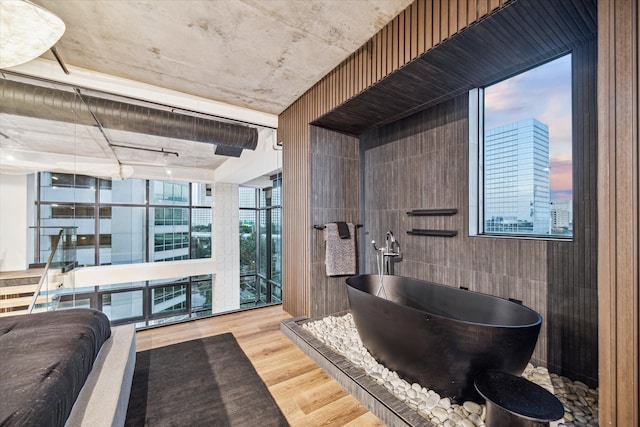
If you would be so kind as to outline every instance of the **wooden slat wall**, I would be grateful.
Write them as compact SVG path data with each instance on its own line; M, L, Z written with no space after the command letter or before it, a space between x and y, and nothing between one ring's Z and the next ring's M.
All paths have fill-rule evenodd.
M638 210L638 167L640 163L638 145L638 63L640 40L638 29L638 3L633 0L598 0L598 147L598 248L599 316L600 426L638 425L639 350L638 253L640 221ZM392 47L387 45L389 26L387 26L310 90L279 117L279 138L284 141L284 255L284 309L294 315L308 314L310 305L310 196L310 144L308 123L380 80L389 73L387 59ZM404 13L405 45L408 32L411 43L408 58L405 49L404 64L417 57L441 41L440 24L441 13L439 0L417 0ZM458 13L458 30L490 13L493 8L504 3L491 0L447 1ZM355 81L345 79L345 70L350 68ZM346 80L352 85L349 91L342 88Z
M310 315L311 279L311 264L310 260L312 224L310 220L310 140L309 123L362 91L467 26L505 4L509 0L417 0L395 18L359 49L315 85L279 116L278 139L283 141L283 305L285 310L294 315ZM407 50L406 41L411 39L411 44Z
M598 149L598 208L599 216L598 261L600 401L600 426L639 426L640 350L640 300L640 260L640 173L639 123L640 101L639 87L640 71L640 9L636 0L598 1Z
M351 98L313 122L314 125L357 135L373 127L388 124L467 92L475 87L492 83L570 51L596 37L597 29L595 0L569 0L562 2L555 0L520 0L459 33L437 46L356 96Z
M297 102L279 117L278 139L286 142L283 151L283 243L282 247L283 257L283 309L294 316L308 314L310 305L310 217L310 158L309 127L304 117L309 117L311 108L307 105Z

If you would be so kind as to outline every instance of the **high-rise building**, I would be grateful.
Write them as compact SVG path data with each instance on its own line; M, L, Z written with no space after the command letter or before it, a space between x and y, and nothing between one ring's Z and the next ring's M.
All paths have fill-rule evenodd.
M494 233L545 234L550 233L550 190L549 167L549 137L548 126L535 119L529 119L485 131L484 156L484 208L485 232Z
M566 201L556 201L551 203L551 225L552 229L559 230L572 230L572 200Z

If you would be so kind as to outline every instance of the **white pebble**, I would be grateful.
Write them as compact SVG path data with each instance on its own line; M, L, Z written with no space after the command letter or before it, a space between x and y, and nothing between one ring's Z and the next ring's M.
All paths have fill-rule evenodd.
M451 402L449 398L446 397L439 400L438 405L439 406L445 409L449 409L451 406Z
M448 412L444 409L440 407L436 407L432 409L432 414L440 420L440 422L443 422L448 419Z
M353 365L363 370L372 378L396 396L400 400L436 425L442 427L460 426L465 427L483 427L486 416L486 406L468 400L461 405L452 404L449 397L441 396L433 390L427 388L428 384L408 383L395 372L380 364L365 348L355 327L352 314L348 314L341 316L328 316L320 320L303 323L302 327L321 341L350 360ZM534 382L555 395L565 405L564 424L557 424L558 427L573 426L598 426L598 389L591 389L584 383L551 373L544 366L534 367L530 362L523 372L522 377Z
M476 413L470 413L469 416L469 420L475 424L477 426L481 426L483 423L483 421L480 416Z
M585 391L589 389L589 387L585 384L579 381L574 381L573 383L574 387L581 388L585 390Z
M430 395L425 402L428 409L431 410L436 407L440 399L440 396L436 393L431 395Z
M482 409L480 405L472 401L465 401L463 404L464 409L465 409L470 413L480 414L482 411Z
M466 419L468 414L468 411L465 411L463 407L461 406L455 406L454 411L454 412L458 414L461 418Z
M419 413L426 418L430 418L431 413L428 409L423 407L419 407L418 410Z
M453 412L449 414L449 420L453 422L455 424L453 425L458 424L462 422L462 418L458 413L454 412Z

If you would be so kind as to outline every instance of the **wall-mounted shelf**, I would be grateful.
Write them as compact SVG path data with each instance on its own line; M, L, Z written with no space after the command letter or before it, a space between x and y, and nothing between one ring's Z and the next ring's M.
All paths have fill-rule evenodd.
M323 230L327 227L323 225L315 225L312 227L318 230ZM355 224L355 228L357 229L362 227L365 225L361 224Z
M447 209L419 209L408 211L407 214L409 216L451 216L457 214L458 209L454 208L449 208Z
M453 237L457 235L457 230L444 230L422 229L413 229L407 231L407 234L412 235L428 236L445 237Z

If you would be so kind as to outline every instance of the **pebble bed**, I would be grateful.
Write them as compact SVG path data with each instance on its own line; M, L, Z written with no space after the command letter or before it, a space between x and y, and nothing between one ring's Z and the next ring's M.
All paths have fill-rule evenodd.
M441 396L436 392L416 383L411 384L401 378L395 373L376 361L364 346L359 336L351 313L341 316L328 316L316 321L306 322L302 326L322 342L347 358L356 366L362 369L373 379L410 407L439 427L485 427L486 406L467 400L461 404L453 403L449 397ZM598 427L598 391L582 383L551 373L544 367L537 367L529 364L521 376L541 386L555 395L564 404L565 412L563 419L550 425L559 427Z

